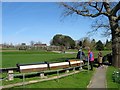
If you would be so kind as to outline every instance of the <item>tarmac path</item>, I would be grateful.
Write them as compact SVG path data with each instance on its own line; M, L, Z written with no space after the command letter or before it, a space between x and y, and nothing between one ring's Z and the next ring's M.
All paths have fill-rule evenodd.
M106 81L106 74L107 66L104 66L97 68L88 86L88 88L107 88Z

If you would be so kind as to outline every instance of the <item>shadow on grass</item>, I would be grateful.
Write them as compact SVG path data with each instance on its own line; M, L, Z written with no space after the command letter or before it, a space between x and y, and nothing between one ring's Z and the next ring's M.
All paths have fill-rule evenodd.
M47 76L54 76L55 74L55 76L61 74L67 73L66 72L66 70L68 70L67 68L64 69L59 71L59 74L58 74L58 70L57 70L50 72L44 72L44 75ZM39 73L35 73L31 74L33 73L29 74L27 74L26 73L25 78L27 78L40 77L40 75L42 72L41 73L37 72ZM15 78L18 78L23 79L23 75L22 74L18 76L13 77ZM75 69L73 68L69 68L69 72L70 71L73 71ZM76 67L75 70L79 70L79 67Z
M76 59L76 58L56 58L56 60L52 60L52 61L50 61L50 63L53 63L53 62L63 62L71 59ZM56 60L58 60L56 61ZM48 62L49 62L49 61Z

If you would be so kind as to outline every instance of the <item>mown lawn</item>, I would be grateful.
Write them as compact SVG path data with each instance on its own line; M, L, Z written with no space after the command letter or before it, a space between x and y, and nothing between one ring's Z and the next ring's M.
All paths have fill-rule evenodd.
M16 67L17 62L18 63L22 64L23 63L30 63L45 62L45 61L52 62L56 61L59 62L64 61L71 58L75 58L77 56L74 54L61 54L50 52L31 52L25 51L23 52L3 52L2 55L2 66L3 68L8 67Z
M120 90L120 84L113 82L112 77L112 73L117 70L119 69L111 66L110 65L107 69L107 75L106 73L107 83L107 88L119 88Z
M59 82L56 80L47 81L33 84L27 85L25 85L25 88L86 88L89 83L90 80L92 76L94 71L88 71L90 72L84 71L81 72L77 74L65 77L64 77L60 79L59 78ZM17 88L21 88L24 86L19 86L21 87L17 87Z
M74 54L69 54L59 53L61 54L57 53L49 52L45 52L41 51L43 52L35 51L16 51L14 52L2 52L2 68L11 67L16 67L17 62L18 63L22 64L20 63L30 63L45 62L45 61L52 62L56 61L59 62L64 61L69 59L76 58L77 52ZM97 59L97 55L98 51L93 51L95 59L96 57ZM103 51L103 55L107 55L105 54L110 53L110 51ZM87 51L84 51L86 56L87 56Z
M46 61L51 62L57 61L58 62L64 61L69 59L73 59L76 58L77 52L74 54L58 53L49 52L41 51L42 52L36 51L17 51L13 52L2 52L2 68L11 67L16 67L16 64L19 63L21 64L26 63L33 63L42 62ZM59 83L56 82L56 80L54 80L46 82L39 83L28 85L25 87L36 88L34 87L39 88L45 88L43 87L50 88L73 88L71 87L76 88L83 88L87 86L89 82L90 78L91 79L93 72L90 71L89 73L87 72L82 72L78 74L75 75L75 78L72 77L74 76L70 76L63 78L61 78ZM14 81L4 81L3 83L4 85L12 83L21 82L22 82L22 79L17 78L16 77ZM93 52L96 59L97 55L98 51L93 51ZM103 51L103 55L107 55L105 54L110 53L110 51ZM34 77L30 79L26 79L29 81L30 80L38 79L38 77ZM87 55L87 51L85 51L86 56ZM5 74L4 76L6 76Z

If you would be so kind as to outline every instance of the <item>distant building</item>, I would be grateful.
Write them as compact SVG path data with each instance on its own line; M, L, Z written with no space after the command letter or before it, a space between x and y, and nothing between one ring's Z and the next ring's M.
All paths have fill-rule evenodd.
M47 49L49 51L58 51L62 50L62 47L61 46L57 46L51 45L52 46L48 46Z
M47 44L34 44L34 47L47 47Z

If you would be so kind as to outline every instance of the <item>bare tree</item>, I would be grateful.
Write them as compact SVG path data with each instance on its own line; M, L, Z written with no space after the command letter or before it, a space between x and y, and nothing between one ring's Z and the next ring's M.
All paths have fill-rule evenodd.
M34 41L30 41L30 45L33 46L35 42Z
M108 0L103 0L103 2L78 2L66 3L68 2L64 3L62 2L59 4L65 8L65 10L63 14L64 16L68 16L74 14L80 15L82 16L96 18L101 16L105 16L104 17L107 18L108 24L104 23L106 22L101 23L101 24L97 22L96 25L97 25L96 27L96 31L99 28L104 27L108 29L107 31L111 34L112 38L112 53L113 65L116 67L120 67L120 1L118 2L108 2ZM102 19L104 22L104 18ZM110 28L110 32L109 30Z
M83 48L90 47L91 47L90 44L91 46L91 42L89 37L84 37L83 39L82 37L82 42L83 46L82 44Z

